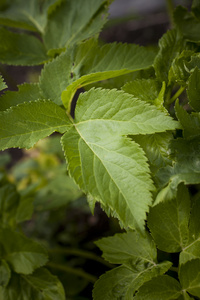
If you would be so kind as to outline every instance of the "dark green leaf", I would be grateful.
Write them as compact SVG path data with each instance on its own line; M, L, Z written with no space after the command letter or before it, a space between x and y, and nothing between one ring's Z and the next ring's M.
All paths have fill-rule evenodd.
M2 259L0 262L0 286L4 286L4 287L8 285L11 275L11 272L9 267L5 260Z
M4 28L0 28L0 40L3 41L0 45L0 62L11 65L35 65L42 64L50 58L46 54L45 47L39 39L33 36L21 33L14 33Z
M196 67L194 71L191 75L189 79L188 88L187 92L189 100L190 105L197 111L200 111L200 70L197 68ZM200 121L199 122L200 124Z
M7 148L14 147L29 148L33 146L37 141L51 134L56 131L62 133L66 131L69 125L69 120L64 110L57 105L51 101L36 101L17 105L4 112L0 112L0 148L3 150Z
M192 260L185 263L180 266L179 276L181 284L184 290L185 290L194 296L200 297L200 259L192 259Z
M48 259L47 251L39 244L19 233L9 229L0 229L0 241L3 251L3 255L5 260L10 264L12 268L16 273L25 274L31 274L35 269L45 265Z
M162 202L150 209L150 212L148 218L148 225L150 229L152 235L158 248L166 252L179 252L188 244L189 234L188 226L190 214L190 200L188 191L186 187L182 184L180 184L177 191L177 196L169 201Z

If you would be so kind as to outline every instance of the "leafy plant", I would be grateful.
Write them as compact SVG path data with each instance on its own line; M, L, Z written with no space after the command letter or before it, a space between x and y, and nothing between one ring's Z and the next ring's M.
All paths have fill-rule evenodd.
M84 12L79 9L81 1L59 0L26 2L21 0L3 2L0 15L0 32L3 42L0 47L0 61L7 64L23 65L44 64L38 84L22 84L17 92L6 91L2 96L0 102L0 150L11 148L31 148L40 140L56 132L60 134L55 138L61 140L62 148L66 159L69 178L62 165L56 164L49 167L55 174L59 174L60 191L55 189L59 182L54 178L44 184L48 169L43 172L42 165L35 160L30 161L40 170L37 174L43 184L35 186L33 181L29 187L26 182L21 191L17 191L14 185L8 181L2 173L0 180L0 234L1 238L0 247L1 265L0 294L2 299L13 300L16 294L20 299L65 299L64 290L60 281L45 268L48 258L47 251L37 242L27 238L20 230L19 224L31 218L32 213L39 207L43 210L61 206L85 193L92 212L97 201L108 215L118 219L123 232L96 242L109 264L117 265L100 277L94 285L93 296L94 300L109 299L165 300L170 299L200 299L200 193L199 189L200 179L200 102L199 93L200 71L199 33L200 21L200 1L193 0L191 11L178 5L173 14L173 28L165 33L159 42L158 52L132 44L113 43L102 45L98 39L98 34L106 21L108 1L84 0ZM49 204L48 200L52 193L61 195L59 200ZM75 272L93 282L95 278L91 277L79 270ZM57 269L74 272L70 267L57 265ZM10 27L27 30L23 33L9 30ZM126 82L127 75L134 72L133 81ZM75 96L79 90L83 88L87 91L78 94L78 99L75 104ZM5 89L6 85L1 77L0 82L1 91ZM51 261L48 267L56 267ZM62 185L66 176L66 184Z

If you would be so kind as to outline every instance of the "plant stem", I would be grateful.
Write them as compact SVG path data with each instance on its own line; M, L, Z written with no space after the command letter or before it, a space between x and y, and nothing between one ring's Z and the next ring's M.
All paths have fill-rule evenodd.
M174 7L173 0L166 0L166 2L169 18L170 22L170 26L172 29L174 25L173 20L173 15Z
M53 249L49 249L49 252L52 253L57 253L69 255L73 255L77 256L82 257L93 260L105 265L106 266L110 268L113 268L113 265L110 264L100 257L88 251L78 250L80 249L69 248L65 248L63 249L59 248L55 248Z
M182 94L185 89L185 87L180 87L178 91L175 93L171 99L169 99L169 102L168 100L166 104L168 105L168 106L172 103Z
M84 271L80 269L73 268L65 265L56 264L56 263L49 262L47 265L48 267L62 271L64 271L64 272L76 275L85 279L92 283L95 283L97 279L97 277L85 272L86 271Z
M170 270L174 272L178 273L178 267L172 267L174 266L170 267Z

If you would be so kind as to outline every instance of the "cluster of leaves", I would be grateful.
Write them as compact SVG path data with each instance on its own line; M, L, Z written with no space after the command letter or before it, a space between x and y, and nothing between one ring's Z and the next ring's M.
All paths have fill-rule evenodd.
M180 6L175 9L173 16L174 27L160 38L158 52L131 44L115 43L100 45L96 35L105 23L108 1L84 0L84 11L80 10L80 1L60 0L27 2L20 0L15 0L11 5L5 0L0 17L2 39L6 42L0 46L0 61L9 64L24 65L45 63L38 84L22 84L17 92L6 92L0 99L0 149L4 150L11 147L30 148L41 139L55 132L62 134L61 143L66 158L69 174L82 191L88 195L88 202L93 212L96 201L99 202L108 215L116 217L126 232L98 241L97 244L103 252L103 257L111 263L121 265L104 274L95 284L93 294L94 300L109 299L165 300L170 299L200 299L200 224L199 220L200 208L200 150L200 100L199 96L200 68L200 54L199 50L200 34L200 0L194 0L190 11ZM6 220L2 225L1 249L3 282L0 290L5 299L12 300L17 285L21 285L21 290L30 289L20 297L24 300L28 294L34 299L39 299L38 293L42 293L41 299L63 299L64 295L60 282L41 267L47 262L46 254L39 245L11 229ZM76 91L84 87L87 91L79 95L73 118L72 103ZM6 27L16 27L37 33L33 35L12 32ZM25 220L20 216L20 208L27 203L19 202L19 207L14 211L16 222ZM24 247L36 249L37 257L35 262L33 252L30 259ZM127 75L134 71L136 75L132 81L123 84ZM27 263L21 263L21 255L25 250ZM173 260L173 253L179 253L178 261ZM121 84L115 79L119 76L123 77ZM1 89L7 87L1 78ZM44 196L40 194L38 204ZM31 282L31 288L24 282ZM161 252L164 259L158 258ZM15 257L19 251L20 257Z

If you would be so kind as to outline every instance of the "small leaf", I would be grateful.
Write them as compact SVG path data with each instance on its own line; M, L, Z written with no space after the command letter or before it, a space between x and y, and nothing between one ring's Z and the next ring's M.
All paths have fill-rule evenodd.
M8 285L11 275L11 272L9 267L5 260L2 259L0 262L0 286L3 286L4 287Z
M200 86L200 70L196 67L194 71L191 75L189 79L187 94L188 96L190 105L197 111L200 111Z
M2 76L0 76L0 91L6 88L7 88L7 86L4 81Z
M39 244L19 233L8 229L0 229L0 241L4 254L4 259L11 265L13 270L17 273L24 274L31 274L35 269L45 265L48 259L47 251Z
M115 214L121 221L124 226L136 227L142 230L148 207L151 203L151 193L153 186L150 177L145 155L141 148L134 142L129 140L124 136L132 134L147 134L175 129L178 124L155 107L133 98L132 96L121 91L111 90L92 89L88 92L81 94L77 103L74 122L69 130L65 134L62 139L63 148L67 159L70 173L80 187L86 192L92 195L96 200L101 202Z
M158 248L163 251L171 253L180 251L187 245L189 237L189 233L188 226L190 214L190 200L188 191L186 187L182 184L180 184L177 192L177 196L169 201L162 202L155 206L151 208L148 217L148 225L152 235Z
M20 33L14 33L4 28L0 28L0 40L4 42L0 44L0 59L1 63L12 65L38 65L43 63L50 58L46 55L46 51L43 44L41 43L39 39L33 36L25 34Z
M69 125L69 121L67 116L64 110L51 101L36 101L17 105L4 112L0 112L0 149L4 150L4 149L12 147L29 148L33 146L37 141L51 134L56 131L62 133L66 131Z
M33 204L33 199L31 198L25 197L21 197L19 205L17 209L16 215L16 219L17 223L20 223L25 221L31 219L31 217L33 213L34 209Z
M134 299L135 300L167 300L178 299L181 294L181 287L178 281L171 277L166 275L161 275L163 276L156 277L145 283L142 286Z
M65 296L63 287L61 283L56 276L53 276L49 271L44 268L37 269L32 275L25 276L21 276L13 273L10 281L6 288L0 288L0 299L13 300L17 299L21 300L34 299L34 300L38 299L43 300L65 300Z
M183 263L180 267L179 276L181 284L184 290L185 290L189 293L194 296L200 297L200 259L194 259L190 261L189 261L184 264Z
M163 263L149 267L139 271L133 267L132 269L121 266L107 272L103 275L100 278L95 284L94 288L93 293L94 300L99 300L103 299L110 300L127 300L132 299L134 293L147 281L154 277L156 278L160 275L164 273L170 268L171 264L170 262L163 262Z
M0 111L3 111L13 106L15 106L21 103L29 102L31 101L40 100L43 98L38 84L31 84L25 83L23 84L18 86L19 91L7 91L0 99Z

